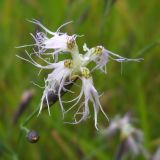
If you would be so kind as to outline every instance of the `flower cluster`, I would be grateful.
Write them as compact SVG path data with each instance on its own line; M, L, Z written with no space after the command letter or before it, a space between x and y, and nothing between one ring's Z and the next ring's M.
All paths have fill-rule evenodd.
M77 97L67 103L76 102L69 108L71 109L79 103L84 95L84 100L79 106L77 111L74 116L76 121L72 123L76 124L87 119L89 115L89 100L92 104L94 109L94 114L95 126L97 130L97 119L98 111L100 110L108 120L107 116L103 110L99 100L99 95L97 91L94 86L92 76L93 71L98 70L102 71L102 72L106 73L106 65L110 59L119 62L123 62L134 61L138 62L143 59L130 59L123 57L108 50L102 46L96 46L89 49L85 43L83 46L84 54L80 54L78 46L76 42L77 37L81 37L75 34L73 35L69 35L65 33L60 32L60 29L68 23L66 23L59 27L57 31L53 32L48 29L36 20L29 21L31 22L37 25L42 28L45 32L37 32L35 35L31 34L36 43L30 45L20 46L21 47L26 47L31 46L34 48L33 53L29 54L26 50L26 54L28 55L28 59L18 56L20 58L28 62L41 69L50 69L51 72L45 80L45 88L41 99L41 103L39 113L39 115L41 111L43 106L43 101L46 100L48 107L48 111L50 115L50 112L48 98L48 94L51 92L58 95L59 101L63 116L66 111L63 106L63 102L61 99L61 91L70 91L65 88L65 86L73 82L73 76L79 78L82 82L82 87L80 93ZM60 61L58 61L60 54L69 54L70 52L72 59L67 59ZM36 55L39 59L43 60L46 65L42 65L38 63L38 62L34 60L33 55ZM95 66L89 69L87 67L90 62L94 62ZM78 114L82 115L80 119L77 120L76 115L80 115ZM47 58L50 54L50 61Z

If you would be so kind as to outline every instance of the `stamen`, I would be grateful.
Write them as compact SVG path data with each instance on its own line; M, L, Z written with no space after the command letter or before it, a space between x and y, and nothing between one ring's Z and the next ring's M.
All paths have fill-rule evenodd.
M85 67L84 66L81 70L81 72L82 76L86 78L86 79L90 77L91 77L91 75L89 69Z
M64 62L64 66L67 68L72 68L73 66L73 61L71 60L65 60Z
M75 36L69 37L68 35L67 40L67 45L68 49L72 50L75 46L76 42L75 41Z
M97 55L102 54L103 48L103 46L97 46L91 49L91 51L92 53Z

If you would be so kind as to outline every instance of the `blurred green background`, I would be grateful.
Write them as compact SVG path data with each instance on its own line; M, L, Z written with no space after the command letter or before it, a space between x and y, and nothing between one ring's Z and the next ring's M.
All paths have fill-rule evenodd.
M77 39L81 52L84 41L90 47L98 45L103 45L108 49L122 56L131 58L140 57L144 58L144 61L137 63L124 63L122 75L121 72L121 64L116 62L109 62L107 67L108 71L107 76L97 71L96 71L93 76L97 90L104 94L101 98L102 106L111 120L115 115L119 114L124 115L127 111L131 111L138 120L136 126L144 132L145 147L152 153L156 150L157 146L160 145L160 111L159 107L160 101L160 46L160 0L153 0L74 0L52 0L48 1L40 0L0 0L0 7L0 82L0 159L13 159L17 157L24 160L33 159L41 160L45 159L49 160L66 159L72 160L80 159L87 160L91 159L110 160L114 157L119 142L118 138L109 139L101 137L100 133L94 127L93 112L90 119L78 125L69 125L64 124L58 102L51 109L51 118L45 110L39 117L35 116L30 122L27 127L38 131L40 135L40 139L38 143L34 144L27 142L24 134L21 138L21 140L18 144L18 138L20 130L19 127L21 123L39 104L43 90L30 83L30 81L34 81L42 85L45 74L44 71L39 77L37 68L17 58L15 54L24 55L24 48L16 50L15 46L34 43L29 33L34 33L36 30L36 26L25 20L34 18L40 20L45 26L54 31L65 22L73 20L74 22L61 29L70 34L84 34L85 36ZM13 125L13 117L24 90L34 88L35 94L30 104L22 115L17 123ZM109 125L107 120L99 113L99 124L105 128ZM73 113L66 114L68 120L72 120ZM65 96L71 99L71 95L69 94ZM139 159L144 159L140 156Z

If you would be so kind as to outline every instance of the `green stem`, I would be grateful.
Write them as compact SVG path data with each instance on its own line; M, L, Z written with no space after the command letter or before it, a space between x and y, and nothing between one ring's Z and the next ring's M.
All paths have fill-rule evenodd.
M32 112L33 113L29 115L22 124L21 126L26 126L31 119L33 119L33 117L37 114L38 114L39 107L35 108L36 109Z

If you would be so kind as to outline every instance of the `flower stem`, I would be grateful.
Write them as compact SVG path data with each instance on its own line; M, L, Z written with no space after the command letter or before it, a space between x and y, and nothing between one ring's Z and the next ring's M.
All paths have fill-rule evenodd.
M126 140L122 140L120 143L120 144L117 149L115 157L115 160L121 160L124 154L126 146Z
M25 120L22 124L21 127L22 127L26 126L33 117L37 114L38 114L39 108L38 106Z

